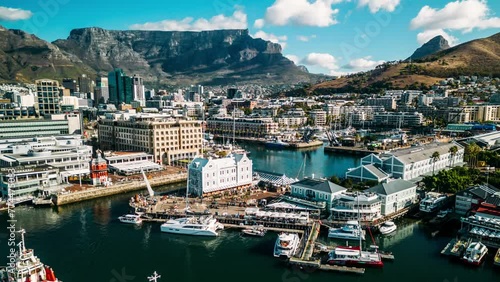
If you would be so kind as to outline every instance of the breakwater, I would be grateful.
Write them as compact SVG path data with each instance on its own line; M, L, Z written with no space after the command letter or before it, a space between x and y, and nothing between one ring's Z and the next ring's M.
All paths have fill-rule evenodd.
M123 183L115 184L108 187L104 187L87 189L82 191L61 193L52 196L52 201L54 205L59 206L78 202L103 197L140 190L146 189L146 183L143 181L130 181ZM187 173L178 173L150 179L149 181L152 187L156 187L171 184L183 182L187 180Z

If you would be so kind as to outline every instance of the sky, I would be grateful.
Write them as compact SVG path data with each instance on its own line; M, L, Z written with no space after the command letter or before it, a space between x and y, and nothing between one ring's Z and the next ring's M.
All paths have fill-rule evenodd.
M248 29L252 36L281 44L284 55L299 65L305 65L310 72L327 74L336 76L371 69L383 62L404 59L410 56L416 48L437 35L443 35L452 46L500 32L500 0L291 0L144 0L140 1L114 0L31 0L27 1L11 0L0 0L0 25L9 28L21 29L49 41L67 37L72 29L93 26L107 29L124 30L128 29L194 31L220 29Z

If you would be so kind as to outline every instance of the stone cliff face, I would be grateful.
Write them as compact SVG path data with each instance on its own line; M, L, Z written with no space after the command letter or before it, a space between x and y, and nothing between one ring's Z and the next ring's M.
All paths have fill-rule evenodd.
M136 73L144 76L146 80L153 81L162 80L169 82L186 80L209 83L262 79L270 78L282 82L287 79L296 80L307 80L312 77L304 72L281 54L281 46L261 39L255 39L250 36L247 30L222 30L197 32L133 31L115 31L98 28L74 29L67 39L53 42L59 48L73 54L98 72L107 72L114 68L122 68L128 74Z
M419 59L423 58L427 56L450 48L448 42L444 37L440 36L436 36L424 44L413 53L408 59L413 59L411 60Z

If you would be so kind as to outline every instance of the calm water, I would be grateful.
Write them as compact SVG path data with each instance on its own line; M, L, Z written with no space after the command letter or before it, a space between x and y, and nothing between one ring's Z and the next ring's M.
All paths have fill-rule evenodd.
M140 228L118 223L117 217L128 210L127 201L131 194L84 202L54 209L50 208L37 209L25 207L16 209L17 226L27 229L26 242L44 262L54 268L58 277L66 282L86 282L90 281L117 282L147 281L146 277L156 270L163 276L159 281L243 281L278 281L282 282L333 281L432 281L440 282L471 281L497 281L500 273L492 268L492 255L480 268L469 268L440 256L439 252L451 238L443 237L432 238L424 226L414 222L398 222L399 228L395 236L376 238L382 249L393 251L397 261L388 263L383 270L369 269L361 276L322 272L304 273L288 269L271 255L276 234L271 232L263 238L241 238L237 231L223 231L220 237L213 239L177 236L161 233L159 224L144 224ZM303 152L283 151L264 152L252 146L252 157L257 168L279 172L297 171L303 158ZM318 176L335 174L346 165L356 163L354 159L323 156L322 149L309 153L315 170L306 169L306 175L314 172ZM0 217L0 255L0 264L5 265L7 260L6 223L7 217L4 212ZM266 164L273 164L271 169L259 166ZM333 243L322 238L324 243Z

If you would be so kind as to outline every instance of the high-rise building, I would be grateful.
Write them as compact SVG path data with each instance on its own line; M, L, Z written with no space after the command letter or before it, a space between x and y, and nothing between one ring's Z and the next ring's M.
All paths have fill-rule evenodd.
M78 82L79 92L87 94L88 93L93 93L94 91L94 83L86 74L82 74L79 78L78 76Z
M134 100L132 86L132 81L131 77L125 75L122 69L115 69L113 72L109 72L108 76L109 94L109 102L116 105L123 104L121 103L130 104Z
M145 90L142 77L138 76L139 75L134 75L132 79L133 89L134 96L134 100L138 101L142 101L144 103L146 99L145 98Z
M36 80L35 84L37 88L37 95L39 110L40 115L56 114L61 112L60 99L60 92L59 85L58 81L46 79L42 79L40 80Z
M79 92L79 88L76 80L71 78L64 78L62 81L62 86L67 89L69 89L69 90L71 94L75 92Z
M106 103L109 99L109 93L108 78L106 77L98 77L96 80L95 96L96 104L102 104Z

